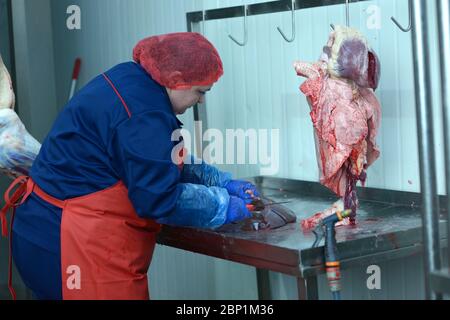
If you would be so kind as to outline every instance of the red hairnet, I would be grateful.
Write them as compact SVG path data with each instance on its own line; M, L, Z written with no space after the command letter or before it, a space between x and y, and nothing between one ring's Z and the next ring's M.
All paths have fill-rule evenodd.
M195 86L206 86L211 85L217 81L223 74L223 66L219 54L212 44L204 37L197 33L186 32L182 33L174 33L149 37L139 42L133 50L133 59L143 67L152 77L156 81L163 86L172 89L185 89Z

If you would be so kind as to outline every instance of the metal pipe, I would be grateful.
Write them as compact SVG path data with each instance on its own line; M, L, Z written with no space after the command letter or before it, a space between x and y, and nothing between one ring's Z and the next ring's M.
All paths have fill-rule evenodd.
M450 4L448 0L436 0L436 4L438 15L439 50L440 62L442 107L444 123L443 127L444 131L445 165L447 201L447 211L448 215L447 226L447 250L450 252L450 173L450 65L449 61L450 53ZM450 268L450 254L448 256L448 265Z
M206 108L199 108L198 104L196 104L193 109L194 125L194 134L195 156L199 159L203 159L203 146L202 141L203 129L207 127L207 119ZM199 24L195 24L187 18L187 32L199 32L200 28ZM206 15L204 10L202 13L203 25L206 20ZM192 150L192 154L194 154L194 150Z
M425 0L414 0L412 4L413 16L413 26L412 33L416 110L417 119L420 175L420 181L423 205L422 208L422 217L423 239L425 251L424 261L425 265L425 292L427 300L440 298L432 292L429 279L431 272L440 269L440 258L438 220L438 212L439 212L436 182L434 139L432 103L432 95L430 64L430 58L428 50L428 45L429 29L427 23L427 5Z
M349 5L349 0L346 0L346 26L349 27L350 25L350 20Z
M205 10L203 10L202 13L202 22L201 33L204 37L205 35L205 21L206 23L205 18Z

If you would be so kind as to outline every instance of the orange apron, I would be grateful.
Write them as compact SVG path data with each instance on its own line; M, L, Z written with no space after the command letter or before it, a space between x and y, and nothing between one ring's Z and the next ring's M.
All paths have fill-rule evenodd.
M140 218L135 211L133 206L128 197L128 191L125 185L120 181L112 187L84 196L62 201L49 195L37 186L31 178L23 176L15 180L8 189L5 195L6 204L0 213L3 236L7 235L6 213L12 209L11 228L13 223L15 208L24 202L32 192L49 203L62 209L61 233L61 263L63 299L149 299L147 274L156 241L156 236L162 226L152 220ZM102 74L117 95L129 117L131 117L130 109L127 105L117 89L107 75ZM183 169L184 160L188 153L180 143L181 150L178 150L176 162L180 171ZM14 299L15 293L12 287L12 273L11 244L12 240L10 235L9 279L8 284ZM9 195L16 186L17 188L12 196Z
M7 234L6 219L6 214L9 209L13 209L24 202L29 195L33 192L41 198L51 204L62 209L61 234L61 262L63 299L131 299L135 300L149 299L147 274L156 241L156 236L161 226L152 220L140 218L136 213L128 197L128 191L123 182L119 182L112 187L87 195L62 201L50 196L41 189L28 177L20 177L13 182L5 195L6 204L1 213L3 235ZM14 299L15 294L11 284L11 255L10 258L10 268L9 287ZM19 186L10 198L9 194L15 186ZM14 221L11 217L11 226Z

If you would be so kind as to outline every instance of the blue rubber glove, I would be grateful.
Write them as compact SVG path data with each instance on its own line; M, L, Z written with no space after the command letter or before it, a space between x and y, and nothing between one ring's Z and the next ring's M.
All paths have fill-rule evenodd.
M217 187L207 187L203 185L195 184L180 184L182 191L177 201L175 210L168 216L157 219L158 223L176 226L207 228L214 229L223 225L227 218L227 212L229 205L229 199L230 197L225 189Z
M221 171L215 167L199 159L197 159L192 155L187 158L184 164L183 169L181 175L181 182L184 183L200 184L209 187L223 187L232 178L231 173Z
M253 198L259 198L260 196L259 192L257 191L256 186L251 183L247 181L237 180L230 180L224 187L228 192L231 196L236 196L244 200L247 204L252 202Z
M252 215L248 209L247 208L245 202L241 199L237 197L233 196L230 196L228 207L226 220L224 224L228 224L234 222L235 222L246 219L252 217Z

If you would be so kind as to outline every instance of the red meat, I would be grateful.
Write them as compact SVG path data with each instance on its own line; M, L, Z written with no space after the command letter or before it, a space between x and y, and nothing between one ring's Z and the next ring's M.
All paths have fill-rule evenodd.
M365 40L360 33L353 29L342 27L337 27L330 37L330 40L319 62L313 64L302 62L296 62L294 66L298 75L308 79L300 86L301 92L305 94L311 109L311 117L315 131L317 158L320 174L320 182L343 199L345 209L352 209L351 221L354 222L358 201L356 193L356 184L359 180L364 184L366 177L366 169L379 157L380 153L376 143L376 137L381 118L381 107L373 91L377 87L380 73L378 59L375 54L369 49Z

